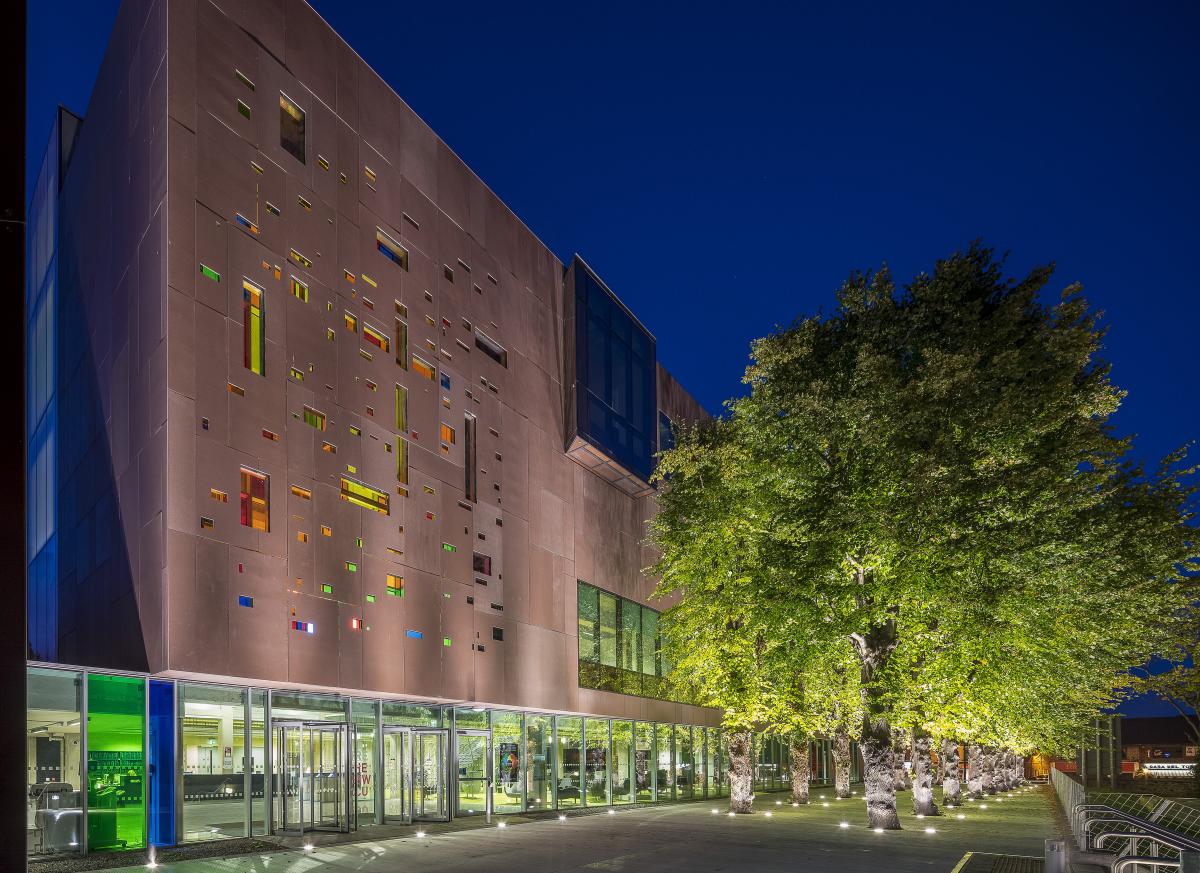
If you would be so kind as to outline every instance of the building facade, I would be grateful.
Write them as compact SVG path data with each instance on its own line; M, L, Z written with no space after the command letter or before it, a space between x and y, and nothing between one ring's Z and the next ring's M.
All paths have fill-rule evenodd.
M724 792L719 713L688 704L662 658L644 523L654 510L653 455L670 442L672 423L702 419L704 411L657 361L653 336L582 259L558 260L303 0L215 5L207 0L125 0L84 119L61 114L30 211L29 339L29 846L32 853L89 851L478 814L716 796ZM781 780L783 749L763 744L762 778Z

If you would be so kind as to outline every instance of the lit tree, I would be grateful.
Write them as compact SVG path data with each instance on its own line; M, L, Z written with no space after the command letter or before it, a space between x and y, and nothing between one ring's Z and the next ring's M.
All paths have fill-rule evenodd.
M659 546L663 590L685 594L677 612L695 634L737 624L752 614L764 630L739 641L751 651L774 645L774 634L800 633L803 650L849 642L857 665L868 820L872 827L896 828L894 729L919 710L908 698L957 658L963 702L981 742L1012 734L1025 743L1056 738L1112 685L1114 663L1139 663L1157 642L1144 633L1143 611L1177 609L1195 594L1182 573L1192 554L1181 471L1147 476L1125 461L1130 443L1114 436L1107 421L1122 399L1097 355L1103 335L1077 288L1068 289L1052 307L1037 299L1052 271L1039 268L1020 281L1007 280L989 250L974 246L897 290L887 272L853 276L841 289L833 316L809 318L754 343L746 379L751 395L731 402L717 443L685 439L663 462L667 474L651 536ZM1059 718L1040 725L1021 720L1007 704L985 713L983 688L1010 692L1015 679L1045 678L1044 668L1086 674ZM945 641L978 637L1026 642L1036 619L1071 631L1049 634L1059 652L1032 660L1033 667L1000 679L987 665L1026 663L1019 647L972 660L944 654ZM963 602L983 604L984 622L968 622ZM927 710L910 725L935 734Z

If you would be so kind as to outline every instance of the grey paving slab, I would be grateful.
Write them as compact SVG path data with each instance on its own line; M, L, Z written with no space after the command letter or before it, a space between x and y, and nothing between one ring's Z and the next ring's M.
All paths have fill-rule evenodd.
M754 815L728 817L722 804L696 803L507 825L397 837L383 840L316 846L312 852L294 851L163 864L159 869L178 873L350 873L531 873L535 871L635 871L648 873L726 871L833 873L935 871L949 873L968 851L1041 857L1046 839L1057 835L1048 789L1033 789L1010 798L992 799L937 818L918 819L907 812L908 796L901 797L903 832L876 833L865 827L865 812L861 798L795 808L777 796L761 796Z

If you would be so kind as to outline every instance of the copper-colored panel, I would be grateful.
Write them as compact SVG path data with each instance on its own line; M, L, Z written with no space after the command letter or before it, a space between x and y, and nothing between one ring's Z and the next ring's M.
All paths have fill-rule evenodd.
M293 74L309 88L321 101L332 107L336 105L337 48L338 38L305 0L285 0L284 25L284 57Z

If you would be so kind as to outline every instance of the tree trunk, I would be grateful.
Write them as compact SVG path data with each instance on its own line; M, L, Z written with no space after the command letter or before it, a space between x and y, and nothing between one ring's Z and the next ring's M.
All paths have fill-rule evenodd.
M943 794L943 804L948 807L961 805L960 759L959 745L956 741L948 740L943 740L940 747L940 759Z
M729 733L729 742L730 812L745 814L750 813L754 796L753 791L751 748L751 735L749 731L741 730Z
M839 799L850 798L851 752L851 741L846 731L837 731L834 736L831 745L831 755L833 759L835 776L835 796Z
M893 735L893 747L895 751L895 787L897 791L907 790L911 787L910 774L905 765L909 750L908 736L906 732L896 731Z
M933 798L933 786L934 778L931 754L932 739L926 734L918 732L914 734L912 745L912 776L913 808L914 814L933 816L940 815L939 810Z
M864 761L864 782L868 816L868 826L872 828L901 829L896 806L894 778L895 772L895 753L893 748L890 727L884 719L868 720L860 746Z
M990 795L997 793L996 763L997 753L995 749L990 747L983 747L981 766L982 793Z
M860 666L860 698L862 703L863 717L860 746L864 764L864 783L869 827L885 829L901 829L896 804L894 779L895 759L891 725L889 721L889 705L879 679L898 643L896 622L893 617L872 627L865 633L853 633L851 638ZM861 568L857 571L859 584L866 590L868 572ZM859 606L867 606L870 601L862 599Z
M794 803L805 804L809 803L809 788L811 777L811 764L809 742L808 737L793 733L789 740L789 758L791 777L792 798Z
M967 784L969 798L978 799L984 796L982 768L983 760L983 751L980 745L972 743L968 747L967 772Z

